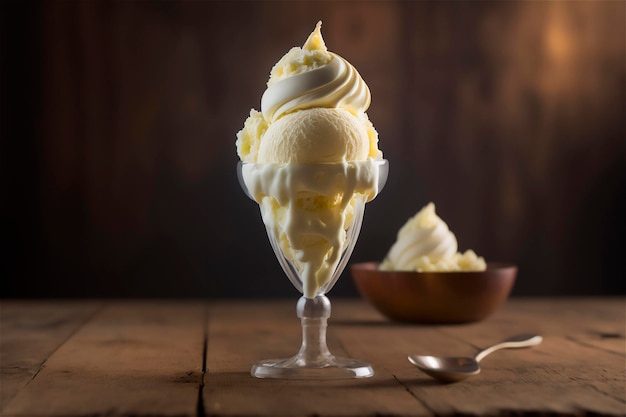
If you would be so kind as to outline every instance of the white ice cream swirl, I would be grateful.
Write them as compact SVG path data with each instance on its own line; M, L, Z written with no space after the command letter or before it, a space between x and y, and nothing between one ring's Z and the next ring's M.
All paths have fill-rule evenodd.
M381 268L386 269L413 271L418 270L418 265L423 257L427 257L433 262L452 257L457 252L458 244L455 236L449 229L446 223L436 215L434 203L430 203L412 218L399 230L396 242L392 246Z
M398 233L397 240L392 246L386 258L380 266L381 270L415 271L420 272L471 271L485 271L486 263L483 257L479 257L473 250L467 250L463 253L457 251L458 244L455 235L449 230L448 226L436 213L434 204L430 203L408 220Z
M320 107L331 108L344 108L356 116L365 112L369 107L371 99L370 90L356 69L348 62L338 55L328 52L333 57L328 64L311 70L282 79L270 85L263 95L261 102L261 110L266 120L273 122L285 114L298 110Z

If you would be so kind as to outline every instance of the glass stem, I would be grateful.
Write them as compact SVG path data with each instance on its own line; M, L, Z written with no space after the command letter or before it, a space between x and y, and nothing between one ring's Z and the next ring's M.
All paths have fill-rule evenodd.
M331 312L331 307L329 299L324 295L319 295L314 298L301 297L298 302L297 307L297 315L301 318L302 330L302 344L298 355L300 359L308 364L313 365L319 362L323 362L327 358L332 356L327 346L326 336L327 332L327 320Z

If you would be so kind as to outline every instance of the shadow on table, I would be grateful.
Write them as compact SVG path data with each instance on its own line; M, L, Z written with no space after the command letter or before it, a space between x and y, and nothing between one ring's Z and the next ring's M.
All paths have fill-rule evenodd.
M332 317L329 320L329 326L344 326L367 327L377 327L400 328L432 327L441 326L441 324L415 323L404 323L381 319L382 320L359 320L343 319L333 320Z
M292 387L305 386L310 388L312 384L318 383L320 387L338 387L358 389L387 388L393 388L399 385L405 386L405 388L412 387L431 387L445 385L433 379L417 377L417 378L404 381L400 381L394 377L378 377L350 379L324 380L303 379L301 380L274 379L270 378L265 379L252 377L248 371L229 371L227 372L208 372L206 376L206 381L207 389L211 390L211 386L232 387L242 387L242 383L246 386L252 386L256 382L280 386L287 384Z

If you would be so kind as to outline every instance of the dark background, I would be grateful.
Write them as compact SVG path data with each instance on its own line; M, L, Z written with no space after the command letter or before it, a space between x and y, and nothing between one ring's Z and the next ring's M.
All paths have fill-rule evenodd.
M624 267L626 194L625 1L445 2L411 1L285 2L189 2L1 1L0 5L1 135L1 297L228 297L297 296L272 254L256 204L246 198L236 182L235 136L252 106L257 109L272 65L293 46L300 46L320 19L327 46L357 67L371 89L373 101L368 113L380 135L380 147L391 166L387 189L367 207L365 223L352 261L382 260L403 222L431 200L457 236L461 250L472 248L489 260L516 262L520 268L514 295L626 294ZM357 295L347 272L330 295Z

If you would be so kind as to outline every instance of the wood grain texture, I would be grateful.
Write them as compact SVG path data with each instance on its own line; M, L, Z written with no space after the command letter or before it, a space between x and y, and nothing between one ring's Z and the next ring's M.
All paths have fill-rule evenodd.
M624 321L625 305L623 299L602 303L583 300L544 300L539 302L511 301L503 311L486 321L466 326L451 326L438 329L445 341L458 340L467 344L466 348L455 352L454 355L469 356L480 347L485 347L515 333L536 333L544 335L544 343L531 349L499 351L483 361L481 375L463 384L439 385L427 390L421 385L427 378L403 371L398 377L412 393L430 408L441 414L458 413L484 415L499 413L515 413L522 409L526 413L569 415L585 413L620 416L626 413L624 355ZM414 347L415 353L437 354L441 349L433 345L431 338L427 346ZM612 335L602 343L611 349L595 345L604 335Z
M20 389L27 385L41 370L49 356L73 335L100 307L102 303L94 302L62 302L58 301L44 302L4 301L0 304L0 416L5 407Z
M299 350L301 337L300 322L296 316L295 301L271 305L243 303L220 304L211 310L208 338L208 353L206 383L204 394L204 404L209 415L256 415L279 416L287 415L304 416L359 416L377 413L383 415L431 415L428 411L394 380L393 376L387 369L377 369L374 377L366 379L331 381L292 381L252 378L249 372L254 362L263 359L291 357ZM329 347L335 355L355 357L352 343L346 343L338 336L342 333L331 330L328 336Z
M423 326L392 323L361 302L340 300L334 303L333 315L329 322L329 338L334 352L368 360L374 367L376 375L370 380L323 383L308 381L291 382L253 379L249 375L249 368L255 360L294 354L299 342L299 325L290 303L268 308L267 304L254 305L245 303L221 304L212 310L209 332L209 370L204 398L208 413L219 415L273 415L280 414L305 415L471 415L529 414L578 415L588 414L622 416L626 410L624 375L624 335L625 305L623 299L513 300L487 321L467 325L445 326ZM529 349L500 351L484 360L482 374L459 384L440 384L422 374L409 364L406 357L409 353L470 356L479 349L513 334L534 331L545 336L542 345Z
M7 399L2 417L155 416L477 416L622 416L626 415L625 356L626 304L624 298L510 299L496 314L481 322L464 325L435 326L402 324L388 321L360 299L331 299L333 311L329 324L329 345L334 354L366 360L372 364L377 374L370 379L335 381L290 381L252 378L250 369L255 360L292 356L300 345L300 324L295 311L296 301L223 301L206 304L199 302L108 302L102 306L96 303L35 303L15 302L2 304L2 396ZM409 353L466 356L513 334L533 332L545 336L542 344L529 349L501 350L485 358L481 374L460 383L442 384L420 373L405 359Z
M198 392L202 379L204 331L206 312L203 303L145 302L116 302L108 305L49 357L45 366L29 384L7 405L3 415L8 417L105 415L110 416L146 415L159 416L196 416Z

